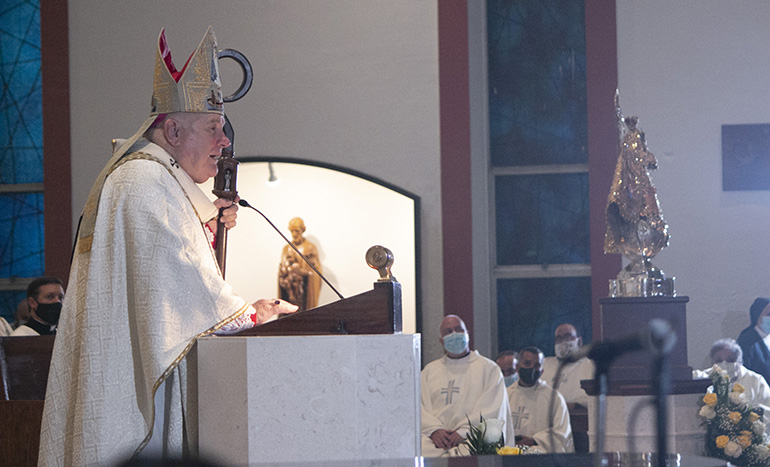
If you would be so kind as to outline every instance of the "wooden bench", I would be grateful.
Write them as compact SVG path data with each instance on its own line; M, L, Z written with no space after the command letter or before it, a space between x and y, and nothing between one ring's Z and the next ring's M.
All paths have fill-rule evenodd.
M0 337L0 420L0 465L17 466L36 466L38 457L39 436L49 369L54 340L54 336L31 336L29 337Z

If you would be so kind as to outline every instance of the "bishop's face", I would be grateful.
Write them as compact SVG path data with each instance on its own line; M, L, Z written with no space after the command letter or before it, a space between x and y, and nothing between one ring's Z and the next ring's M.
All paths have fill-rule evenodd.
M181 135L180 144L174 156L182 169L197 183L204 183L217 174L217 162L223 148L230 146L230 142L223 132L223 128L225 121L223 115L203 113L198 114L188 113L182 118L180 127Z

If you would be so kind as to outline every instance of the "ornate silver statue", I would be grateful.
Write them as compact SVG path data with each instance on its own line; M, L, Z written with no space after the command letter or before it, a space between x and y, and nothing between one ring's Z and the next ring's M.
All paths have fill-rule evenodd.
M649 171L657 168L656 158L647 148L644 133L637 128L638 117L624 117L619 104L619 95L616 90L615 104L620 136L619 155L606 208L606 218L607 226L604 245L604 253L620 253L631 261L610 284L610 296L674 296L674 278L667 279L662 271L652 265L651 259L669 244L668 226L662 216L655 188L651 181Z

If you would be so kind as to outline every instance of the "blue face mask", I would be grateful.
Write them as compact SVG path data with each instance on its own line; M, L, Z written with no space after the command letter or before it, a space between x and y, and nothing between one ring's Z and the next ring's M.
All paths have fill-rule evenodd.
M466 349L468 348L469 338L468 334L465 332L460 333L454 332L443 337L443 345L445 349L448 353L457 355L465 353Z
M519 377L518 373L514 373L514 374L507 376L504 377L505 387L509 387L517 381L518 381Z
M766 316L762 317L759 326L764 332L770 334L770 317Z

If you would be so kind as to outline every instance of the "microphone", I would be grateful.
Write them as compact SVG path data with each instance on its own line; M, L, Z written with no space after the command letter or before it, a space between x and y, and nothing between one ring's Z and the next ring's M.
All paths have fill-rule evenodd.
M260 214L275 230L286 242L313 270L317 274L337 295L341 299L345 299L330 282L326 278L296 247L261 211L251 205L244 199L240 199L238 203L240 206L250 208Z
M564 363L572 363L586 357L597 362L609 362L624 353L641 350L648 350L658 356L668 354L673 348L677 339L676 334L668 321L656 318L651 320L641 331L618 339L604 341L584 346L563 359Z

